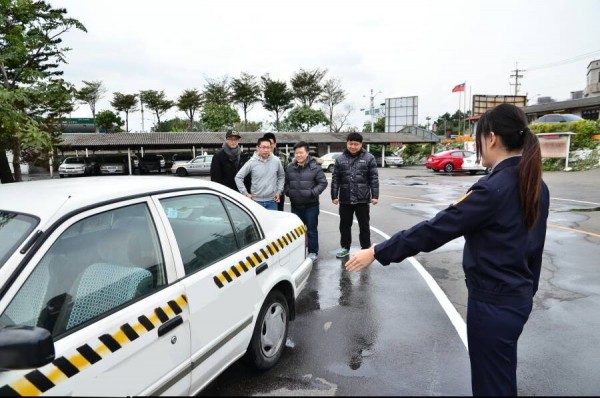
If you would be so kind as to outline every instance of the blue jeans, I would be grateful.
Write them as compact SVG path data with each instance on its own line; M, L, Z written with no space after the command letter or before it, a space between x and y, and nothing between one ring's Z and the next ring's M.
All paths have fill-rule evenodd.
M270 200L268 201L256 201L256 203L269 210L278 210L277 204L274 200Z
M318 238L318 218L320 211L319 205L318 204L307 207L296 207L292 202L291 207L291 212L299 216L307 228L308 246L308 252L318 254L319 249Z

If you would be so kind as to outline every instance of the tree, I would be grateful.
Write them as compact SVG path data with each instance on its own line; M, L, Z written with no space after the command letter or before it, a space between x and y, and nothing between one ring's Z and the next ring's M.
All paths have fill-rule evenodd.
M113 95L113 101L110 102L113 107L119 112L125 112L125 116L126 132L129 132L128 123L128 117L130 112L134 112L140 110L137 107L137 94L123 94L119 92L115 92Z
M22 149L45 151L51 145L53 131L57 133L56 114L72 109L71 88L69 84L58 78L63 72L58 69L60 64L66 62L65 54L70 48L61 47L62 35L73 28L86 31L85 26L75 19L67 17L65 9L53 9L50 4L43 1L25 0L0 0L0 97L0 182L7 183L21 180L20 166ZM5 150L12 150L15 175L11 173Z
M223 77L219 79L206 79L207 82L203 91L204 103L211 103L219 105L229 105L231 102L231 93L230 86L228 81L228 77Z
M242 121L235 123L233 126L233 130L237 131L254 132L258 132L262 130L263 124L262 122L257 122L253 121L241 122Z
M306 106L311 107L316 100L323 94L323 86L321 82L327 72L327 69L322 70L318 68L314 70L305 70L301 68L300 71L295 73L290 80L294 97L299 100L300 104Z
M307 106L300 106L291 110L286 119L286 121L292 129L299 130L303 132L308 132L311 128L320 124L327 125L328 121L324 113L320 110L315 110Z
M336 133L340 133L344 127L350 114L354 109L352 105L347 104L344 108L343 112L339 112L334 115L331 121L330 128L330 132Z
M194 118L195 114L202 105L202 96L200 92L194 88L190 90L185 90L182 94L177 100L177 105L178 109L184 112L189 120L188 131L194 131ZM164 131L170 131L169 129Z
M189 120L184 119L176 117L177 118L170 119L163 121L155 126L151 131L170 132L175 132L202 131L202 127L201 122L195 121L193 126L190 130Z
M244 116L244 127L243 131L249 131L248 129L247 112L252 109L253 105L261 100L261 90L260 86L256 81L256 77L252 75L242 72L240 79L233 79L231 86L232 94L231 99L234 104L238 104L242 109Z
M118 115L113 112L109 110L103 110L97 114L96 120L96 125L100 132L107 133L116 133L122 131L122 127L124 123L122 119Z
M381 118L377 119L374 123L374 132L385 132L385 118ZM371 127L370 122L365 122L363 126L363 132L371 132Z
M96 103L103 97L107 90L103 86L102 81L83 81L84 85L81 89L75 91L75 98L82 103L87 103L90 107L92 114L92 116L95 120L96 114ZM96 126L96 133L98 129Z
M145 90L141 92L141 101L150 109L154 112L157 118L157 125L160 124L160 117L166 113L170 109L175 105L173 101L167 99L165 94L163 90L159 91L153 90Z
M329 122L330 132L334 132L334 107L344 101L346 97L346 94L342 88L340 80L331 78L327 80L323 86L323 92L320 98L320 102L325 105L327 111ZM341 125L338 130L338 133L341 129ZM348 116L349 112L346 116Z
M268 74L261 77L261 85L263 96L263 107L267 110L273 112L275 115L275 127L277 131L280 131L280 119L287 110L293 107L293 94L287 87L286 82L282 81L272 80Z
M202 122L207 130L212 132L221 131L237 122L240 122L240 118L237 112L229 105L222 105L211 103L206 103L202 112Z

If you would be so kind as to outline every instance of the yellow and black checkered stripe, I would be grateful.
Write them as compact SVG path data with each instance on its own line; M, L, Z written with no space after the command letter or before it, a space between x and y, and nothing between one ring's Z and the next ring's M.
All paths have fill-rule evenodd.
M168 301L167 305L155 308L151 314L139 316L136 323L125 323L114 333L101 335L93 347L87 343L79 347L71 355L58 357L49 365L44 367L41 371L36 369L11 383L0 387L0 396L38 396L81 372L132 342L144 334L151 331L182 312L187 303L187 299L184 294L175 299Z
M270 257L274 255L306 233L306 228L304 224L283 235L279 238L269 243L264 247L246 257L246 259L241 261L218 274L213 277L214 281L218 288L222 288L227 284L232 282L247 272L253 269Z

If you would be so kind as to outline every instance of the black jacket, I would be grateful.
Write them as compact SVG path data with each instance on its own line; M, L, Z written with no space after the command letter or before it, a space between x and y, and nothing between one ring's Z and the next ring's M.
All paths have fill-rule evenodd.
M354 158L347 149L336 159L332 176L331 195L332 200L339 199L339 203L346 204L369 203L372 198L378 199L379 195L379 184L377 164L374 156L363 148Z
M212 159L210 173L211 181L217 182L230 188L236 191L238 191L235 181L235 176L241 167L241 161L237 164L230 160L224 149L222 149L214 155Z
M520 157L511 157L500 162L489 175L482 178L471 187L466 195L430 220L422 222L405 231L398 232L388 240L375 246L375 257L382 265L387 265L391 262L397 262L421 252L429 252L460 236L464 236L463 265L469 296L477 300L494 304L521 305L530 304L538 288L549 207L549 191L545 183L541 183L539 218L532 229L528 230L521 213L518 166Z
M286 167L285 177L285 193L289 198L293 206L301 207L319 204L319 196L326 188L328 184L322 168L309 156L304 167L300 167L295 160Z

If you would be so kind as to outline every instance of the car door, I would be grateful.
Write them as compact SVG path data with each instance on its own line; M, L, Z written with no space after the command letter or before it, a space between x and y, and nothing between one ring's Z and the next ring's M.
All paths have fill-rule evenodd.
M190 382L190 333L188 304L183 284L176 281L172 252L167 243L164 225L154 222L157 212L152 203L144 199L138 199L82 212L65 221L54 230L0 301L0 326L38 326L49 330L53 337L56 355L52 362L36 369L0 372L0 394L41 395L118 395L122 396L145 395L184 395L188 393Z
M228 365L244 353L252 335L255 310L260 306L264 297L257 276L279 261L275 250L269 257L264 248L264 242L257 222L249 211L234 201L218 194L206 192L180 196L161 196L158 201L164 210L163 218L171 225L173 237L176 241L180 255L176 260L185 276L184 282L189 300L192 335L192 393L203 387Z
M205 156L198 156L192 160L190 164L187 168L188 174L193 175L198 175L202 174L203 170L205 167Z

